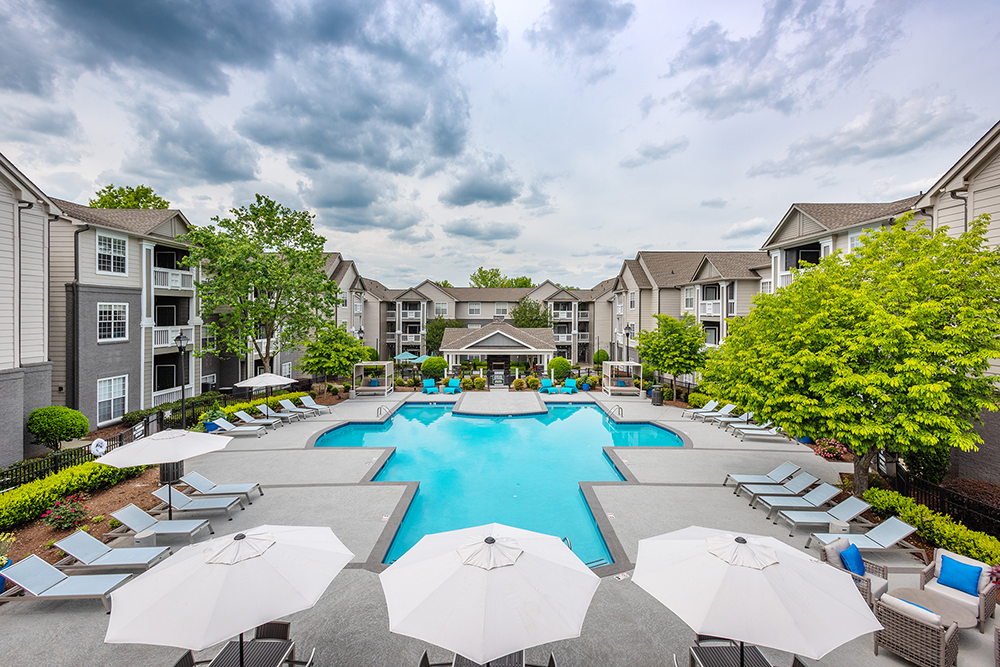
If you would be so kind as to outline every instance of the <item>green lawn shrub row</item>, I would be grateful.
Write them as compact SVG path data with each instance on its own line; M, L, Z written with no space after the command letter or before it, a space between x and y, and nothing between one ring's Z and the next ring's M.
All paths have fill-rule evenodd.
M150 415L156 414L157 412L170 410L175 411L179 411L181 407L181 400L164 404L155 407L129 412L123 415L121 422L123 426L130 427L138 423ZM223 395L219 392L207 392L197 396L185 398L185 408L188 410L209 407Z
M696 392L689 393L687 402L694 408L703 408L711 399L711 397L705 394Z
M864 493L864 499L869 503L876 514L885 517L896 515L901 520L917 528L917 534L935 546L993 565L1000 564L1000 540L985 533L971 530L949 516L938 513L908 497L894 491L871 488Z
M283 410L278 401L288 399L300 406L299 398L306 395L316 396L313 392L291 392L283 394L275 395L269 399L263 398L234 404L221 408L226 414L225 419L233 423L236 411L246 411L255 417L255 407L266 403L269 408L276 411ZM204 424L209 414L210 410L206 410L199 415L199 422Z
M108 488L140 474L146 468L140 467L120 469L94 462L90 462L65 469L41 479L30 482L0 495L0 531L13 528L38 518L55 503L68 495L85 491L93 491Z

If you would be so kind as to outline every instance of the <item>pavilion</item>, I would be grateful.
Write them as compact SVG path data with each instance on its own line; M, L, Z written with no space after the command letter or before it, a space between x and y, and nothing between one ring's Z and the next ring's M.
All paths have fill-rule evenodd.
M492 323L476 329L458 328L445 329L439 353L448 361L449 366L455 366L464 361L476 360L486 362L488 370L492 373L509 374L511 363L527 363L544 368L557 353L552 328L517 328L505 321Z

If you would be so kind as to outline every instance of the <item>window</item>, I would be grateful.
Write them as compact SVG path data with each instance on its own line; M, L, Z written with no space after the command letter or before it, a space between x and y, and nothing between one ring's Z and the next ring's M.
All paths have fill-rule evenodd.
M496 302L495 307L495 314L498 316L506 316L508 313L508 302Z
M714 284L712 285L707 285L703 286L702 291L702 301L712 301L719 300L719 286Z
M206 350L214 350L216 345L216 340L215 336L206 335L201 338L201 349Z
M718 340L719 330L716 328L705 328L706 338L706 345L718 345Z
M203 375L201 378L201 384L215 384L217 380L215 379L217 378L216 374L211 374L207 375Z
M628 297L629 295L629 310L636 310L636 291L630 291Z
M852 251L857 248L861 245L860 239L863 231L858 232L854 233L849 236L849 251Z
M281 375L284 377L291 377L292 367L292 362L286 362L281 365Z
M687 310L693 309L695 304L695 289L692 285L691 287L684 287L684 308Z
M760 283L760 292L766 294L772 294L772 280L762 280Z
M470 316L475 315L481 315L481 302L469 302L468 307L468 313Z
M481 328L482 325L480 324L471 324L467 325L468 330L469 329L477 329Z
M127 275L127 239L98 233L97 238L97 272L102 273L107 273Z
M361 314L362 312L363 303L360 299L354 303L354 313L357 314Z
M441 303L436 302L434 305L434 309L435 317L448 317L448 306L447 302Z
M128 304L116 304L98 303L98 341L128 340L127 324L128 314Z
M98 423L104 423L122 417L126 411L127 375L98 380Z

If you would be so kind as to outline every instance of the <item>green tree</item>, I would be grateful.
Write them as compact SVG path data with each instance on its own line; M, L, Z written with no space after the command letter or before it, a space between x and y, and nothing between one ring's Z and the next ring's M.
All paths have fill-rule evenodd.
M557 282L556 285L557 286L563 289L568 290L579 290L580 288L576 286L566 285L561 284Z
M215 344L212 348L197 350L195 354L213 353L246 354L255 351L263 363L265 372L270 372L276 353L303 345L313 332L324 325L338 302L339 288L325 274L324 237L314 231L312 213L291 210L258 193L255 203L231 210L232 217L211 219L219 226L194 227L179 239L190 244L190 255L182 260L186 266L201 266L203 279L197 283L201 305L201 315Z
M465 323L461 320L446 320L439 316L426 324L426 344L429 351L433 353L439 352L442 343L444 332L446 328L465 328Z
M518 276L520 277L507 278L505 287L522 288L532 288L536 287L534 282L529 276Z
M449 280L445 279L441 280L436 281L437 284L442 287L449 288L453 288L454 286Z
M362 361L369 362L378 361L380 356L378 350L372 347L368 346L364 346L362 349L363 356Z
M447 360L442 357L430 357L421 363L421 372L425 377L439 379L443 378L448 368Z
M510 287L531 288L536 286L530 277L524 276L510 278L502 274L499 268L493 268L487 269L483 267L480 267L469 276L470 286L484 288L506 288Z
M113 184L109 185L95 193L95 198L89 199L89 207L112 209L168 209L170 202L160 197L149 187L141 184L134 188L130 186L120 186L116 188Z
M546 370L553 373L555 380L560 381L566 378L570 373L572 366L568 359L557 356L550 360L547 366Z
M603 362L608 361L610 358L609 353L603 349L599 349L594 353L592 361L593 361L593 365L598 371L602 368Z
M931 232L906 215L890 227L864 234L860 248L823 259L819 265L798 271L792 284L771 295L758 295L748 317L731 321L728 339L708 360L704 375L714 398L723 398L776 423L791 434L834 438L855 453L854 493L859 496L867 489L869 466L880 448L902 453L934 451L942 445L972 452L982 441L972 427L983 410L997 410L997 390L987 373L991 360L1000 357L1000 251L988 248L985 216L970 224L970 231L952 239L944 227Z
M33 410L30 414L26 426L27 430L35 436L37 442L55 450L59 450L61 442L83 437L89 430L89 422L86 416L77 410L62 406L50 406Z
M309 374L324 374L336 376L351 376L354 364L364 361L365 349L357 338L346 331L346 323L337 326L332 323L327 323L316 330L311 339L305 343L303 356L297 367Z
M548 309L541 303L524 296L510 309L509 314L514 326L518 328L544 328L552 326L552 321Z
M657 329L650 331L640 331L638 338L636 348L643 361L653 369L672 376L673 401L677 401L676 376L693 373L701 368L705 361L705 333L700 324L692 314L686 313L680 320L668 315L653 314L658 323Z

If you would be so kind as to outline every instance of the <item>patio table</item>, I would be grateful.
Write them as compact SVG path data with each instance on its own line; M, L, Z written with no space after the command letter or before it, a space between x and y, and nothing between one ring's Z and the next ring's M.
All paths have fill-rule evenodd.
M524 667L524 651L518 651L484 664L489 667ZM456 654L454 660L453 667L483 667L480 663L476 663L463 656Z
M294 642L290 641L270 640L250 640L244 642L244 667L279 667L294 656ZM240 642L237 640L228 642L224 649L210 662L209 667L239 667L240 663L239 647Z
M902 588L891 591L892 596L923 607L941 616L942 623L947 629L954 621L960 629L967 629L979 626L977 617L959 603L933 591L910 588Z
M736 645L709 645L707 646L694 646L690 648L690 667L740 667L740 647ZM773 667L755 645L744 645L745 667Z

